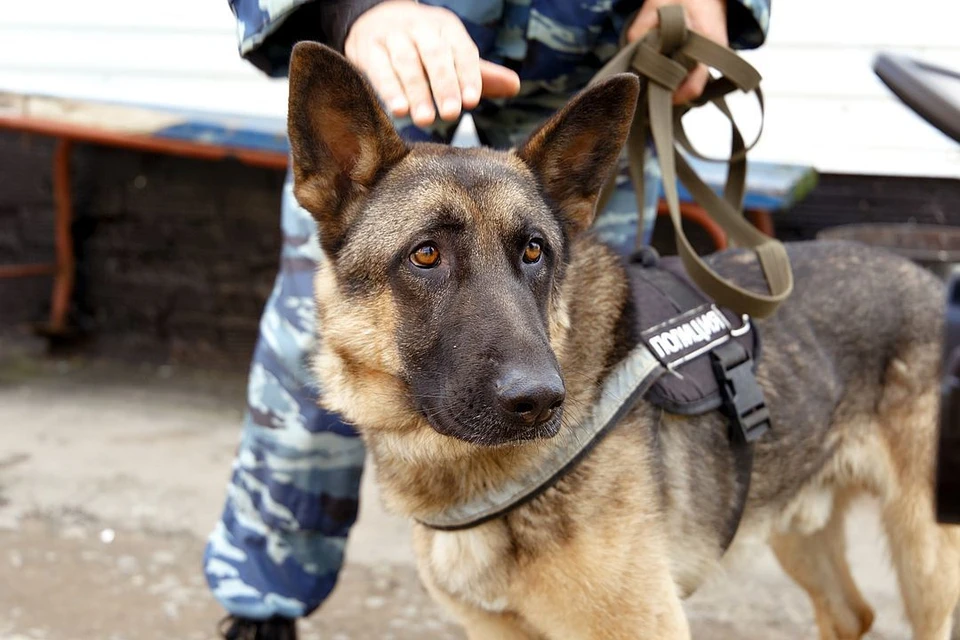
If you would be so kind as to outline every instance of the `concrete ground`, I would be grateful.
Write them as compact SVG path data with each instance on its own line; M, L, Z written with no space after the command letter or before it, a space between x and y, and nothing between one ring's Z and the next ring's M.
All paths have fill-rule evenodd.
M41 360L30 354L5 357L0 340L0 639L11 640L214 639L215 625L222 613L207 591L199 566L204 538L218 516L238 431L244 382L242 377L148 366L136 367L68 360ZM382 511L369 473L365 482L361 517L348 548L348 562L334 596L301 627L304 639L429 639L464 637L429 600L415 576L406 523ZM695 638L710 640L783 640L815 637L811 608L804 594L786 579L767 550L761 548L699 591L687 604ZM877 640L909 637L873 513L863 508L853 516L850 530L852 562L860 586L878 613L875 629L868 637Z

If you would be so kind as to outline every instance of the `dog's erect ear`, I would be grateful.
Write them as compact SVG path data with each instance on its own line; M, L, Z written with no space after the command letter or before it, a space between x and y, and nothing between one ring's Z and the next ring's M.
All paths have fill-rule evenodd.
M409 151L381 107L371 86L346 59L328 47L316 43L302 42L293 47L289 73L288 131L292 153L295 195L299 203L314 215L319 224L321 243L328 254L335 254L349 221L345 219L349 205L371 187L381 173L402 159Z
M592 222L599 193L611 173L623 147L635 111L640 82L634 75L625 73L617 75L583 91L536 131L517 151L518 156L530 166L539 179L546 196L558 209L568 230L573 234L585 230Z

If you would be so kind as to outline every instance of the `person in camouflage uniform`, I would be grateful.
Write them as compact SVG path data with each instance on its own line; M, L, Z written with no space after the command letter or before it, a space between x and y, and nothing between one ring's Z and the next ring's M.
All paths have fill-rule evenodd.
M313 218L296 203L289 174L282 198L283 245L279 275L265 309L249 375L248 405L222 517L208 540L203 566L212 592L233 618L233 636L245 624L252 629L305 616L317 608L333 589L341 564L348 533L356 518L364 449L355 431L336 416L317 407L318 389L310 374L309 359L317 339L312 280L316 264L323 259ZM482 58L513 71L493 69L505 79L514 71L520 84L513 98L469 101L478 135L482 143L505 149L520 141L585 85L616 50L621 32L632 36L655 11L644 11L632 22L640 0L422 0L419 4L447 8L458 17ZM237 19L240 54L271 76L286 76L292 46L301 39L324 42L343 52L352 25L383 0L228 0ZM624 171L615 194L594 225L599 237L623 253L632 251L637 232L648 241L654 223L657 188L650 188L639 231L636 205ZM691 12L698 4L726 2L726 24L712 25L737 48L760 46L768 28L770 0L648 0L650 6L679 1ZM448 120L433 122L431 102L429 117L397 118L396 125L407 140L449 142L459 121L460 109L440 113ZM386 89L374 79L374 84L396 116L417 112L411 102L384 95ZM657 184L656 164L647 162L647 183Z

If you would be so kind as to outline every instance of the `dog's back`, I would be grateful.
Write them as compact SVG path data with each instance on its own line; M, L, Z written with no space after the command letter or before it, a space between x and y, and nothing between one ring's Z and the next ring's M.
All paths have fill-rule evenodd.
M935 402L943 319L944 287L931 273L898 256L854 243L820 242L787 245L796 279L795 292L773 317L760 323L764 350L759 369L760 382L764 385L775 427L756 447L757 467L777 472L755 477L750 497L759 503L776 501L797 491L798 484L835 454L837 446L854 437L865 422L885 422L890 435L905 428L894 415L906 411L906 419L919 412L916 402ZM756 289L763 286L759 270L750 253L730 252L714 257L717 267ZM933 442L933 422L928 420L909 428L919 437Z
M950 616L960 589L957 531L936 525L933 513L932 472L934 468L944 294L943 284L928 272L901 257L852 243L818 242L788 246L797 284L792 296L771 319L761 322L764 352L758 371L775 426L756 446L750 495L740 535L747 539L752 532L767 535L784 569L812 595L822 638L859 638L871 626L873 615L854 584L844 556L843 520L849 503L862 493L878 498L908 614L917 638L946 638ZM718 268L757 288L764 285L749 253L730 252L713 258Z
M870 490L887 492L883 479L864 475L877 459L866 455L867 440L880 435L898 467L931 462L918 460L915 448L898 448L894 441L901 436L933 445L944 295L943 284L927 271L896 255L852 243L816 242L788 246L797 284L792 298L770 319L760 323L764 346L759 372L776 428L755 447L758 471L750 495L755 504L781 503L785 496L795 494L821 467L842 464L842 476L856 477ZM737 261L736 257L720 256L718 263ZM750 276L757 279L758 269L753 268ZM860 459L844 458L844 454L864 457Z

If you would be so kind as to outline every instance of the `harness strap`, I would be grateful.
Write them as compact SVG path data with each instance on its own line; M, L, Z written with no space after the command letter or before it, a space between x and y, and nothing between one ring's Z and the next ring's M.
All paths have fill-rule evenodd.
M665 196L675 234L678 253L689 275L700 288L720 305L756 317L768 317L789 296L793 287L793 278L787 253L780 242L765 235L745 220L742 213L746 174L746 154L757 142L746 145L724 97L735 90L756 93L762 117L764 106L759 73L735 53L687 29L680 5L666 5L659 9L660 27L644 38L624 46L593 78L592 84L621 72L634 72L644 80L626 145L629 173L633 183L639 212L643 211L644 199L643 163L648 142L652 139L661 169ZM696 201L715 219L734 244L754 250L767 282L769 294L750 291L721 276L699 257L684 233L680 211L677 178L681 181ZM725 161L729 166L723 197L716 195L676 150L677 144L692 156L705 159L690 143L682 124L682 117L691 107L713 103L731 123L731 154ZM702 62L718 70L723 75L709 82L701 98L692 105L672 107L672 95L691 69ZM604 187L596 207L601 211L612 195L616 178L615 172Z

